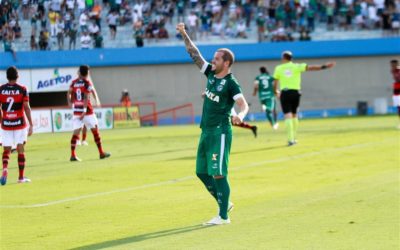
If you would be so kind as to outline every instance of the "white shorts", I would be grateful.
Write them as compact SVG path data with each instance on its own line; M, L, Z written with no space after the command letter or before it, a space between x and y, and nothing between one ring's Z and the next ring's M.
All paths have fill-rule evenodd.
M400 95L393 95L393 106L400 106Z
M26 127L25 129L13 130L1 130L1 135L2 143L3 147L12 147L19 144L23 144L27 142L28 133L28 129Z
M83 127L84 124L88 129L90 129L95 128L98 124L98 122L95 114L90 114L92 115L85 115L83 119L81 121L80 116L74 115L73 118L73 130L75 130Z

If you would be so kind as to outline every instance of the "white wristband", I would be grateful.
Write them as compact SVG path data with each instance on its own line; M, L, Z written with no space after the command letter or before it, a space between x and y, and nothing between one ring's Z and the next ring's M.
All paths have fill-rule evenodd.
M243 121L245 116L241 111L237 116L239 117L241 121Z

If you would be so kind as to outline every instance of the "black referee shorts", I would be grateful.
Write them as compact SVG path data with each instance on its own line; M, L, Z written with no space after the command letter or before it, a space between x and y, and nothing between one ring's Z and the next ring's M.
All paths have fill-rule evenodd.
M284 114L290 113L297 114L298 109L300 104L300 100L301 94L299 90L282 90L281 92L280 99L282 110Z

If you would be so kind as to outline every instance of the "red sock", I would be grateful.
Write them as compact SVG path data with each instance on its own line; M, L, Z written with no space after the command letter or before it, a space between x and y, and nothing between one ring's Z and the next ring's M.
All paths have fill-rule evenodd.
M76 150L76 143L79 139L79 135L74 135L74 133L71 139L71 156L76 157L75 148Z
M3 170L8 168L8 164L10 153L10 151L8 150L4 150L3 153L2 157L3 163Z
M100 155L103 155L104 153L101 142L101 138L97 127L92 129L91 130L93 134L94 138L94 139L99 151Z
M24 153L19 153L18 155L18 159L19 175L19 179L23 179L24 177L25 160L25 156Z
M252 127L254 127L249 124L245 122L243 122L240 124L234 126L239 126L239 127L251 129Z
M82 136L82 141L86 141L87 134L87 130L85 129L83 129Z

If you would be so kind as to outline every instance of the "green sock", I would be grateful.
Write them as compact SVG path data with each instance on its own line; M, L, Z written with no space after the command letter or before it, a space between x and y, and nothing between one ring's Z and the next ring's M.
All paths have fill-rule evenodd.
M224 178L216 179L215 180L216 187L217 189L217 193L219 208L219 214L222 219L228 219L228 207L229 203L230 189L228 181L226 175Z
M214 178L211 176L207 174L205 174L197 173L198 178L201 180L211 195L218 201L217 195L217 191Z
M272 126L275 124L275 121L273 113L271 111L267 110L266 112L266 116Z
M299 122L298 117L294 117L296 118L293 118L293 129L294 133L293 138L296 139L297 135L298 125L299 127Z
M285 119L285 121L286 127L288 139L289 142L293 142L294 140L294 127L293 120L292 118L289 118Z

